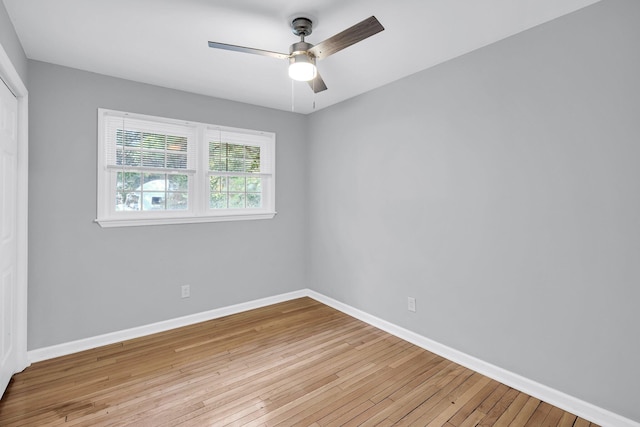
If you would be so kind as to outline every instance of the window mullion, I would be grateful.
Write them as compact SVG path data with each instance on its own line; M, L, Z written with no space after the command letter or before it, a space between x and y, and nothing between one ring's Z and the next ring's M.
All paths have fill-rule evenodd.
M194 211L196 215L204 215L207 206L206 199L208 197L207 182L208 176L206 172L208 168L208 153L207 144L205 136L205 126L199 125L197 128L195 145L197 166L193 184L193 191Z

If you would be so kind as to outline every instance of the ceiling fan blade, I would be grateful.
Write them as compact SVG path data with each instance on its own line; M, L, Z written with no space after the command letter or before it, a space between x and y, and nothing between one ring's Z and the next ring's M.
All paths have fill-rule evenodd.
M309 85L314 92L314 93L318 93L328 89L325 83L319 73L317 73L316 77L308 82Z
M380 32L384 30L384 28L374 15L359 23L321 42L312 47L309 52L319 59L325 58L337 52Z
M208 44L210 48L214 48L239 52L248 53L271 57L279 59L288 59L291 55L281 53L258 49L240 46L209 41Z

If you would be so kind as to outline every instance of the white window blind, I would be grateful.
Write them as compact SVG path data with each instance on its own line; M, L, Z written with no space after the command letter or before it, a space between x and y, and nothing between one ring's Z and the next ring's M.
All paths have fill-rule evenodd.
M144 171L172 171L184 173L195 173L195 144L196 130L194 126L152 122L130 117L127 113L119 114L114 112L105 114L104 124L105 128L105 143L106 167Z

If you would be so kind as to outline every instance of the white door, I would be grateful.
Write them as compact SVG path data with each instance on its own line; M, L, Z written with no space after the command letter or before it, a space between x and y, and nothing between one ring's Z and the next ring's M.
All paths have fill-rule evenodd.
M3 394L12 375L20 369L18 360L16 344L17 332L16 302L17 292L17 206L18 199L17 188L18 179L17 162L18 143L17 134L17 99L0 78L0 396Z

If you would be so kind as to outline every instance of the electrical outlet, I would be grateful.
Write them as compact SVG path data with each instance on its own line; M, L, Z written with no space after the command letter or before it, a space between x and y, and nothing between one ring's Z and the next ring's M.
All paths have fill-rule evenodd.
M416 299L412 297L408 297L408 310L412 312L416 312Z
M184 298L189 298L190 296L190 285L182 285L181 288L181 297Z

